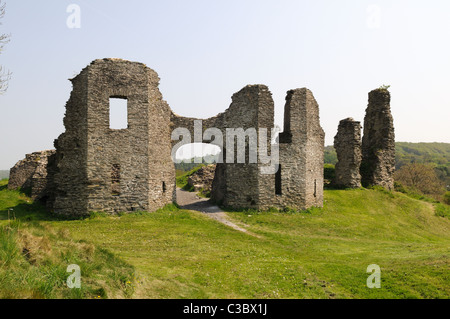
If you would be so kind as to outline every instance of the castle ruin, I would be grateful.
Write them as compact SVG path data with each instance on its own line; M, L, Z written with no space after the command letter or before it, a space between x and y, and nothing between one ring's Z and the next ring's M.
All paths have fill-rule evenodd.
M95 210L111 213L138 211L154 211L176 200L175 170L172 156L172 149L176 143L171 135L175 128L185 128L194 136L196 119L183 117L173 113L158 89L159 79L157 73L143 64L119 59L100 59L94 61L72 80L73 89L67 103L64 120L65 132L54 141L56 151L48 167L46 203L49 209L59 215L72 216L84 216ZM318 105L311 91L304 88L289 91L286 98L284 128L279 137L279 165L273 174L264 174L263 169L268 165L259 159L253 163L226 162L217 164L211 192L214 201L228 207L266 209L272 207L302 209L323 205L323 170L324 132L320 125ZM214 117L202 120L203 129L216 128L225 134L229 128L256 129L258 141L265 141L271 154L270 136L260 136L260 129L271 130L274 126L274 103L269 89L264 85L248 85L232 96L232 103L228 109ZM110 129L110 98L126 100L128 126L123 129ZM227 139L223 146L223 156L236 156L234 145ZM245 139L246 149L250 148L250 139Z
M95 211L113 213L139 211L153 211L176 201L175 169L173 156L180 144L173 135L177 128L183 128L188 135L200 138L202 142L215 144L218 135L227 137L222 145L222 159L233 158L231 162L220 162L216 165L211 188L211 200L226 207L259 209L280 208L304 209L323 206L324 132L320 125L319 107L311 91L305 88L288 91L284 111L284 130L279 135L277 144L271 144L270 130L274 127L274 104L271 93L266 85L248 85L232 96L232 103L224 112L207 119L188 118L174 114L158 89L159 78L156 72L141 63L117 59L100 59L94 61L72 79L73 89L67 103L64 120L65 132L54 141L56 150L31 153L12 168L8 189L30 188L32 198L45 202L48 209L59 215L70 216L83 216ZM386 88L370 91L364 124L364 134L361 142L361 123L349 118L341 121L334 142L338 158L334 185L354 188L378 185L390 190L394 188L393 175L395 164L395 137L393 119L390 110L390 93ZM127 116L127 127L122 129L110 128L110 99L120 99L126 102ZM277 151L277 162L272 173L267 173L268 163L259 157L253 162L249 160L251 150L255 147L251 132L258 142L267 145L266 158ZM234 161L240 152L236 148L236 140L244 146L245 162ZM227 132L237 129L244 131L244 140L234 136L229 140ZM196 130L196 124L201 123L200 134ZM213 128L215 134L205 134Z

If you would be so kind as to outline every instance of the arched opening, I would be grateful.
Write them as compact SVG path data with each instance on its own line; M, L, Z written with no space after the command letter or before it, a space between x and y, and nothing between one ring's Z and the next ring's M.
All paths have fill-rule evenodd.
M220 176L216 176L218 169L222 172L221 167L222 164L218 164L222 162L222 149L216 145L204 143L192 143L184 145L177 150L174 157L175 167L177 179L177 187L191 191L200 192L202 196L212 197L213 184L219 184L218 180L221 180ZM187 174L195 169L197 169L194 174L186 178ZM211 166L211 164L217 164L216 166Z

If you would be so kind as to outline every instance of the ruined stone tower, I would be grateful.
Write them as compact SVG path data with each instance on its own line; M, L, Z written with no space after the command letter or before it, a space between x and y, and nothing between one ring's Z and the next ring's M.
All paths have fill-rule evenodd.
M311 91L305 88L293 90L287 92L284 117L284 131L279 135L280 151L280 170L275 176L277 188L276 192L277 194L276 199L285 206L304 209L312 206L323 207L323 195L324 145L325 134L320 124L319 111L319 107Z
M378 185L390 190L394 189L394 182L393 175L395 168L395 136L393 120L390 108L390 94L388 90L380 88L369 92L369 101L364 120L364 134L362 140L362 154L361 173L363 186Z
M356 188L361 187L361 183L360 166L362 158L361 147L361 126L360 122L355 121L351 118L348 118L340 121L337 134L334 139L334 147L336 150L338 161L335 167L335 178L333 182L336 186L351 188Z
M105 59L94 61L72 80L73 90L67 103L64 123L66 130L55 142L57 167L54 178L54 196L48 205L59 215L84 215L92 211L114 212L144 210L153 211L173 201L175 192L175 177L174 168L171 158L170 125L170 109L163 100L158 88L159 80L157 73L142 64L116 59ZM127 100L127 115L128 127L120 130L110 129L109 98L118 98Z

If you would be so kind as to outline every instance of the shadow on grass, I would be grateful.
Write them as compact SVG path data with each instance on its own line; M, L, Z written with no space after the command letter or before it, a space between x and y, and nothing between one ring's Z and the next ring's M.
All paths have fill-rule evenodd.
M48 221L61 220L61 219L48 212L42 204L34 202L28 203L20 203L14 206L8 207L5 209L0 210L0 220L13 220L15 219L21 221Z
M46 208L41 202L37 201L32 201L30 198L30 202L22 202L14 206L7 207L0 210L0 221L5 220L32 221L53 221L76 220L84 219L90 216L76 217L70 217L60 216L53 213L49 212ZM0 192L6 188L4 186L0 186Z
M0 221L5 220L32 221L53 221L76 220L85 219L89 217L89 215L85 216L60 216L48 211L44 203L38 200L34 201L30 198L31 194L31 189L27 189L21 188L12 190L8 190L8 179L4 179L0 181Z

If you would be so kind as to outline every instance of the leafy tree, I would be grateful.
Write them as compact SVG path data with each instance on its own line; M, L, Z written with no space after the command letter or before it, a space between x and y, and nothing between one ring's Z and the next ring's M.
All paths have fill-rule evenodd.
M326 146L324 150L324 163L326 164L330 164L334 165L338 162L337 157L336 151L333 146Z
M404 165L401 169L396 171L394 177L396 181L409 188L427 195L431 195L437 198L441 197L445 190L443 183L439 179L433 166L429 164L413 163L409 163L411 164Z
M11 76L11 72L3 70L5 69L0 64L0 95L5 93L8 87L8 83ZM4 49L5 43L6 45L9 41L10 36L6 34L0 34L0 55ZM0 20L4 17L5 13L5 7L6 5L4 3L2 4L1 0L0 1ZM1 26L1 21L0 24Z

